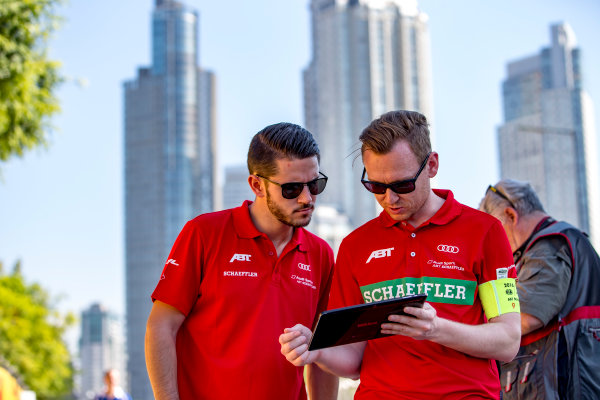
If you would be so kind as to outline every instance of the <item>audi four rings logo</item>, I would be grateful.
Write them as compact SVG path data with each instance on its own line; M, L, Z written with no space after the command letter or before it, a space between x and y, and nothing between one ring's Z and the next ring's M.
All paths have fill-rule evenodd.
M451 253L457 253L459 252L459 248L455 246L445 245L440 244L439 246L438 244L437 250L439 251Z

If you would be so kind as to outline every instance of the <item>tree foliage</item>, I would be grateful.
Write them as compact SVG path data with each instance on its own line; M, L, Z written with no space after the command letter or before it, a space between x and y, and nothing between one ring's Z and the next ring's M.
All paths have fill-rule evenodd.
M59 104L54 92L62 79L58 70L59 64L47 58L47 41L57 22L57 18L54 13L54 8L62 0L0 0L0 161L5 161L12 155L22 156L24 151L40 144L46 144L49 127L49 118L59 110Z
M30 284L26 283L21 273L20 263L16 264L11 274L4 274L0 262L0 355L11 365L28 388L36 392L38 399L58 399L71 395L73 384L73 369L69 352L62 336L66 328L75 321L72 315L63 316L53 309L48 293L36 283Z

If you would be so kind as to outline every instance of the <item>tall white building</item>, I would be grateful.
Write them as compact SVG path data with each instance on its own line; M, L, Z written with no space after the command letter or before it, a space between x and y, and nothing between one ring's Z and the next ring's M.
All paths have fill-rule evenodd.
M139 400L154 399L146 369L144 350L144 339L147 319L152 305L150 296L157 283L171 247L184 224L198 214L214 211L215 152L214 74L200 68L198 58L198 12L176 0L156 0L152 16L152 65L139 69L137 78L124 83L125 165L125 240L128 373L132 398Z
M248 180L249 174L247 165L236 165L225 167L225 182L223 188L223 199L222 197L223 210L240 206L244 200L254 200L255 196L250 187Z
M80 380L79 400L93 399L104 387L104 373L109 369L115 369L119 372L122 384L126 384L126 367L125 338L122 320L115 314L110 312L99 304L95 303L81 313L81 336L79 342L80 366L81 373Z
M530 182L538 194L547 212L557 219L565 220L589 233L596 248L600 248L599 185L596 136L591 99L584 89L580 50L577 46L574 33L567 23L551 25L551 45L542 49L540 53L508 63L508 76L503 83L504 123L498 130L501 177L521 180Z
M416 0L312 0L310 4L312 16L312 58L304 73L305 126L315 135L321 150L321 169L330 178L325 192L320 196L319 204L333 206L341 213L348 216L351 226L355 227L374 217L377 211L376 203L372 195L361 186L360 179L363 167L360 157L358 137L364 128L375 118L388 111L402 109L420 111L432 122L431 75L429 34L426 15L419 11Z

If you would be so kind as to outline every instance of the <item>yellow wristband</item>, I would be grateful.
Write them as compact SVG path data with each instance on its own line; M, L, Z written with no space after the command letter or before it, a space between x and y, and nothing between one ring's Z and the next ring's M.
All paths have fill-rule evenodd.
M479 296L486 316L488 320L505 313L516 312L520 312L520 306L514 278L504 278L496 280L489 281L479 285Z

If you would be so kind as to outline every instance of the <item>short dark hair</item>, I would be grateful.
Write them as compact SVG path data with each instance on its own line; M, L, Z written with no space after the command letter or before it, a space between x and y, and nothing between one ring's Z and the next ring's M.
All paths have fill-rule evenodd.
M320 161L320 153L319 148L312 134L304 128L298 125L285 122L281 122L266 127L257 133L251 141L248 152L247 162L249 173L269 177L277 174L277 169L276 160L284 158L297 159L302 159L316 156L318 161Z
M398 140L403 140L407 141L412 151L419 160L424 159L431 150L430 134L426 117L424 115L414 111L400 110L396 110L384 114L370 123L362 132L359 138L362 143L361 150L362 155L367 149L377 154L385 154L391 151L393 147Z

